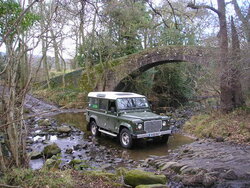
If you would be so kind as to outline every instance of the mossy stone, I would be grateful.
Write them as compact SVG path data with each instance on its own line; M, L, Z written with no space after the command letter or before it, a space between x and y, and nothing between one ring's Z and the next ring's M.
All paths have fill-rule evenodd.
M70 133L71 132L71 128L68 126L60 126L62 127L58 127L57 130L59 133Z
M60 153L61 153L61 149L58 147L56 143L52 143L54 144L49 145L44 148L43 153L46 158L48 158L52 157L52 156L57 154Z
M166 184L167 180L165 175L155 175L154 173L150 172L148 172L140 170L131 170L126 173L124 179L125 184L130 185L135 187L139 185L157 184Z
M150 185L139 185L135 187L137 188L168 188L168 186L161 184L152 184Z
M37 151L33 151L29 153L29 157L32 159L37 159L42 157L42 152Z
M43 168L48 169L59 169L60 163L61 165L61 160L51 158L46 160L44 165Z
M47 127L51 125L51 123L49 119L42 119L38 121L38 124L39 126L43 126Z
M79 159L74 159L70 161L69 164L70 165L75 166L73 165L80 164L83 162L83 161Z

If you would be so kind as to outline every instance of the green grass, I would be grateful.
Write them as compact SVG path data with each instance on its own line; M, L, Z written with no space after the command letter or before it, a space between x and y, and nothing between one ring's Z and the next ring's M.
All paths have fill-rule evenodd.
M26 187L34 187L38 188L47 187L53 188L64 187L71 188L75 187L73 179L71 175L70 171L57 171L37 170L35 171L31 169L12 169L4 173L3 177L0 178L0 184L5 185L15 186Z
M201 138L211 138L222 137L226 140L235 142L240 143L246 143L250 144L250 107L244 107L235 110L227 114L224 114L218 111L212 111L214 112L200 114L193 116L190 120L186 122L183 128L184 132L194 135Z

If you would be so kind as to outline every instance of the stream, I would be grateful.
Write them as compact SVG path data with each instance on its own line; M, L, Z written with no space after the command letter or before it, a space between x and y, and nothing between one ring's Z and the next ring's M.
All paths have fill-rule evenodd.
M171 136L168 142L163 144L152 142L154 141L142 141L136 142L135 146L130 151L121 147L117 139L109 136L103 135L94 139L87 129L87 124L84 113L70 113L61 113L51 117L52 124L59 125L66 125L71 127L73 132L68 136L64 136L52 133L48 133L35 124L33 134L28 138L31 140L30 149L33 151L42 151L47 144L56 143L60 147L62 151L61 155L62 159L61 159L64 165L68 163L73 159L77 159L86 160L89 166L97 168L107 167L111 169L117 167L136 167L139 161L142 161L149 157L156 156L164 156L173 150L183 145L191 143L195 140L180 134L175 134ZM31 168L38 169L42 167L44 163L44 158L40 158L29 161ZM67 152L69 149L74 151L71 153Z

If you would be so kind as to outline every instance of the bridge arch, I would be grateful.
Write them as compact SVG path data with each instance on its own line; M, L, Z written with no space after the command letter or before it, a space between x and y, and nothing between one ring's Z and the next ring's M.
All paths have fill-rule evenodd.
M183 62L187 62L201 64L205 65L212 61L216 61L217 50L213 48L209 48L198 46L168 46L166 47L156 48L143 51L126 57L115 63L116 65L111 67L107 70L105 72L102 80L98 82L97 86L95 90L100 91L122 91L124 88L128 79L134 78L149 69L163 64L170 63Z

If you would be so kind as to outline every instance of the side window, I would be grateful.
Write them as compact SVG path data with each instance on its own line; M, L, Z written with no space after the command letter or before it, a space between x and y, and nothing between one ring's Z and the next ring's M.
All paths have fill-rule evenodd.
M103 99L99 99L99 109L103 110L107 110L108 100Z
M98 99L96 98L89 98L89 107L91 108L98 109Z
M116 105L115 101L110 100L109 103L108 107L108 111L109 111L112 112L110 111L116 112Z

